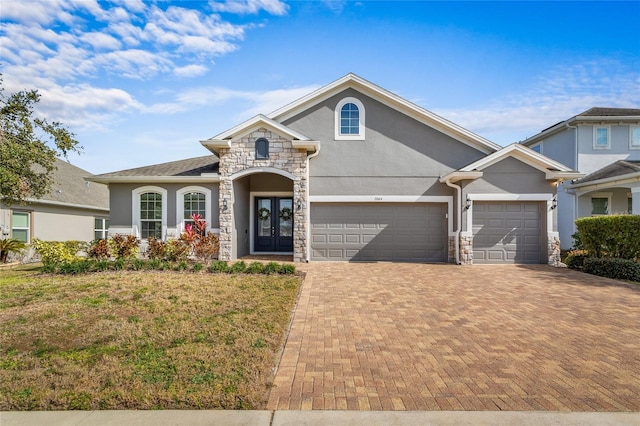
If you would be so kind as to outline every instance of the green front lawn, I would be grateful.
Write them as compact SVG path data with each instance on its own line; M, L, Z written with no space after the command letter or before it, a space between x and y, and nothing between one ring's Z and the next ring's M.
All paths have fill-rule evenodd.
M301 281L299 276L122 271L68 276L41 274L38 267L23 267L15 269L0 269L0 410L137 409L259 409L267 396L277 355L280 350Z

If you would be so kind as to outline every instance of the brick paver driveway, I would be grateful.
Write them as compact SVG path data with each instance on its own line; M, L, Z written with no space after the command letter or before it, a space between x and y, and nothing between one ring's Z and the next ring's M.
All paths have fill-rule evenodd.
M521 410L640 411L640 288L574 271L541 266L468 266L376 263L314 263L303 267L308 272L267 407L273 409L445 410Z

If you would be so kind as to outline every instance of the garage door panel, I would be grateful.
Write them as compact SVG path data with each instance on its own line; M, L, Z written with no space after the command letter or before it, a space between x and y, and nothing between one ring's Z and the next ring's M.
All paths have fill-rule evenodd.
M475 202L473 208L473 239L474 263L541 263L541 203L535 202Z
M446 218L447 204L385 204L355 203L351 204L335 203L311 204L312 260L392 260L445 262L447 253ZM343 235L341 240L329 236L338 234ZM340 250L340 259L336 258ZM318 239L319 234L325 235Z

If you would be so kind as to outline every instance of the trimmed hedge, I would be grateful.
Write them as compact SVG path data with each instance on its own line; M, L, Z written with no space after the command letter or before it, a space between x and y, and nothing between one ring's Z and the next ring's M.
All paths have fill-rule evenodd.
M640 257L640 215L612 215L608 216L586 217L575 220L575 221L584 249L591 253L594 257L598 258L607 257L632 260Z
M584 271L591 274L616 279L620 279L640 282L640 263L636 262L632 260L615 258L588 258L584 260Z
M46 273L73 275L93 272L126 270L135 271L153 270L158 271L171 270L181 272L199 273L205 271L205 264L199 263L191 265L187 261L173 262L161 261L157 259L150 260L140 259L120 259L112 261L101 259L76 259L68 261L44 263L42 271ZM214 261L206 270L210 273L249 274L296 274L295 265L272 262L265 264L254 262L247 266L243 260L229 265L226 261Z

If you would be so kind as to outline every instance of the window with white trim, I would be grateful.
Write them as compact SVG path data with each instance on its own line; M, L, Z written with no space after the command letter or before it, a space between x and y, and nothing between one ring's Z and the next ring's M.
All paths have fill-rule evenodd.
M532 145L531 148L534 151L540 153L542 153L542 143L537 143L539 144Z
M108 235L109 220L104 218L94 218L94 239L106 239Z
M15 211L12 212L11 231L11 237L25 243L30 243L31 233L31 214L28 212L23 212Z
M607 126L599 126L594 128L594 134L593 149L610 149L610 128Z
M609 199L602 197L592 197L591 200L592 206L592 210L591 215L607 215L609 207Z
M203 219L207 221L208 229L211 225L211 221L212 211L211 207L212 199L211 190L207 188L199 186L189 186L178 189L176 193L176 213L178 232L183 232L187 224L193 224L192 214L197 214L201 215Z
M640 126L630 126L630 138L629 145L630 149L640 149Z
M632 214L633 211L632 206L632 197L628 197L627 213L630 214Z
M163 217L162 212L162 194L153 192L148 192L140 195L140 220L141 224L140 229L141 238L146 239L150 237L161 239L162 237L162 221Z
M364 106L361 101L352 97L348 97L343 99L337 104L335 112L335 140L365 140L365 111Z
M207 220L206 209L206 197L204 193L196 192L185 193L183 198L184 206L183 213L183 217L185 226L194 224L193 215L199 215L202 219Z

